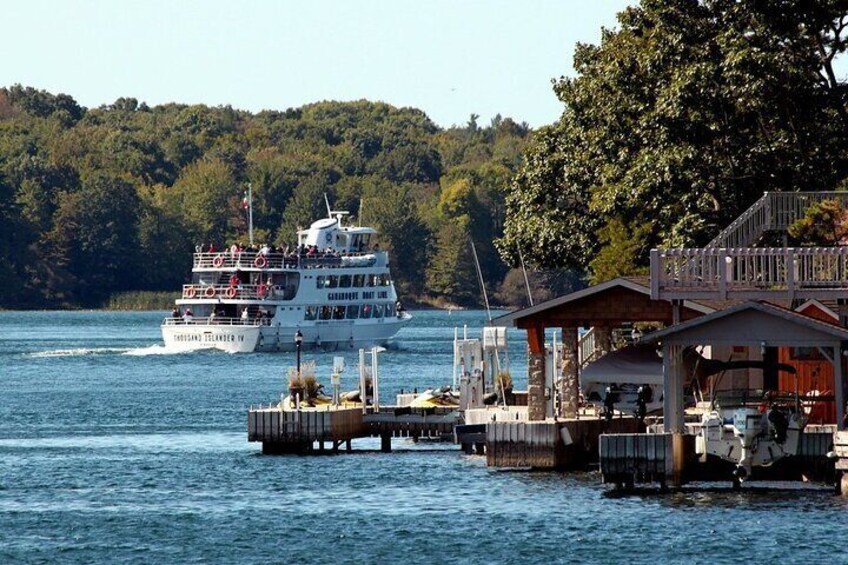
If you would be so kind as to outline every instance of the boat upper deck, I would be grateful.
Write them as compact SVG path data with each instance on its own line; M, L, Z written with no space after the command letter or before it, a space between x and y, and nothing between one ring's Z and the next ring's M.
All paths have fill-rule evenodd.
M325 268L355 268L386 267L388 263L388 253L384 251L356 252L350 252L342 254L326 253L267 253L248 251L236 252L223 251L211 253L207 252L195 253L193 257L193 271L274 270L291 270Z

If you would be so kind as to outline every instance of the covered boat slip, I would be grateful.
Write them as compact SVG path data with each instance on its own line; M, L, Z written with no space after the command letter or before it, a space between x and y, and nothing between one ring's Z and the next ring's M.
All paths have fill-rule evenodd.
M714 311L712 307L692 301L681 301L674 304L668 301L651 299L647 278L618 278L549 301L496 318L492 323L503 326L511 326L526 330L529 349L529 384L528 407L530 420L544 420L545 384L545 352L544 333L546 328L561 328L563 344L562 373L557 393L560 399L558 417L576 418L578 410L580 365L602 357L612 350L612 329L645 322L669 326L676 322L694 319ZM594 338L590 352L581 356L578 328L591 328Z

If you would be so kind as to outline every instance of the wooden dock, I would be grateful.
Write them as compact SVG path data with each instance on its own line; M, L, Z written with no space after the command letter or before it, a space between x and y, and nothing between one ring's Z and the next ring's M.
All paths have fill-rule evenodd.
M391 439L395 437L426 439L453 440L454 426L461 422L459 411L452 408L418 408L385 406L376 411L370 408L364 413L361 407L304 407L298 410L281 410L276 406L252 408L248 411L248 442L262 442L262 451L266 454L277 454L338 453L343 442L349 452L353 438L380 437L382 451L391 451Z
M608 421L597 418L565 419L549 419L542 421L494 421L486 424L486 449L487 465L502 468L525 468L553 470L569 470L584 469L598 460L598 442L602 433L615 433L634 432L640 429L641 423L633 417L621 417Z

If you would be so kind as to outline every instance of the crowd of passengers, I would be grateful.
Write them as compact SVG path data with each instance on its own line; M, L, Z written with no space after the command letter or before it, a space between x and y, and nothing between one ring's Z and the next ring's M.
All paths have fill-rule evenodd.
M259 255L282 255L285 260L296 260L300 258L314 259L340 258L344 255L337 250L328 247L322 249L315 245L305 245L278 247L272 244L264 244L260 246L255 244L246 246L241 243L235 243L228 247L217 247L211 243L207 245L199 244L195 247L196 253L227 254L234 258L244 253ZM367 251L364 245L360 244L358 251L362 252ZM379 245L375 244L371 250L379 252Z
M240 318L242 323L255 322L270 324L272 316L268 311L260 309L255 316L251 316L247 307L240 309ZM181 320L187 323L191 323L195 321L194 314L189 306L183 313L178 306L173 308L171 316L174 320ZM220 308L213 308L208 317L202 317L197 320L202 323L205 322L211 324L216 323L217 319L227 318L224 310Z

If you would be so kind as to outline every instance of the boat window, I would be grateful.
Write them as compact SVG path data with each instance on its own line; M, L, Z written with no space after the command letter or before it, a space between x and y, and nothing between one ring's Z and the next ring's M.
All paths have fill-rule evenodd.
M393 317L396 315L395 306L394 304L386 304L385 307L385 317L390 318L388 317Z
M331 319L332 313L332 307L328 306L321 306L320 313L320 320L327 320Z
M346 312L345 306L335 306L333 309L333 319L336 320L343 320L345 317L345 310Z
M327 277L327 288L337 288L338 286L338 276L334 275L330 275L328 276Z
M360 318L365 319L371 318L372 310L372 306L370 305L366 304L361 307L360 314Z
M388 273L385 273L380 275L380 282L381 286L389 286L391 281L390 280Z
M320 289L324 288L325 282L325 277L323 276L317 276L316 279L316 288Z
M376 318L382 318L383 316L383 311L384 309L382 304L376 304L374 307L373 317Z
M365 276L361 274L358 274L353 276L353 280L352 285L354 287L360 287L364 286L364 282Z
M378 275L367 275L366 278L366 286L370 287L379 285L378 284Z
M369 245L370 243L371 234L362 234L362 247L366 249Z
M349 319L354 319L358 318L359 309L359 305L348 305L347 308L346 318Z
M341 275L339 278L339 287L342 288L349 288L351 285L351 275Z
M316 319L318 311L318 306L307 306L305 309L305 315L304 320L311 321Z

